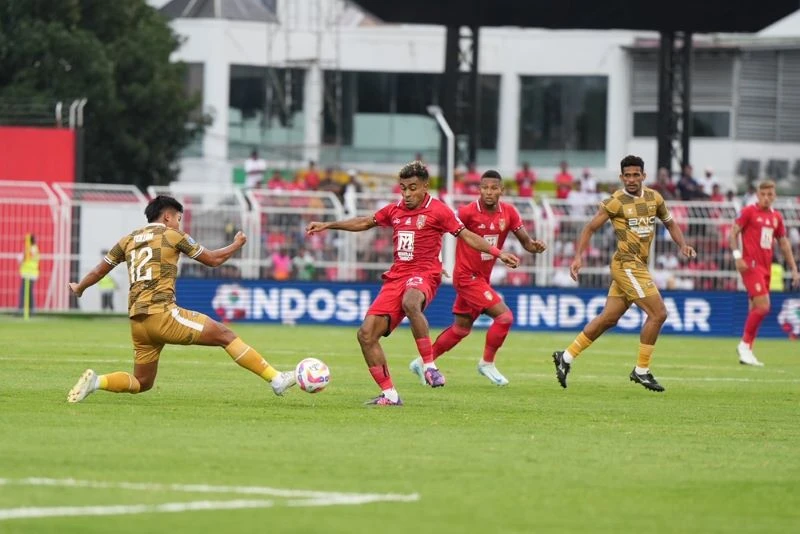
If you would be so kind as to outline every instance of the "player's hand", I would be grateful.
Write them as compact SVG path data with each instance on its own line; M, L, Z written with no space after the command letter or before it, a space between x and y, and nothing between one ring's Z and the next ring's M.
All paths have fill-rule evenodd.
M445 269L443 268L441 272L442 277L445 278L451 278L451 276L449 272Z
M570 275L573 280L577 281L580 270L582 267L582 258L576 257L570 266Z
M684 245L681 249L681 253L687 258L694 258L698 255L697 254L694 248L688 245Z
M306 227L306 234L312 234L323 231L327 229L326 223L315 221L311 221Z
M502 252L499 257L499 258L504 264L513 269L517 268L520 264L520 260L515 255L510 253Z
M547 247L546 246L544 242L539 240L533 240L532 243L532 253L541 253L545 251Z
M82 295L83 291L79 290L79 284L77 283L72 282L68 284L69 288L74 295L79 299Z
M799 271L795 271L793 272L792 273L792 287L795 288L800 288L800 273Z
M246 236L242 231L238 231L234 237L234 243L238 245L241 249L244 245L247 241L247 237Z
M745 259L740 258L735 260L735 266L738 272L743 273L747 270L747 266L744 260Z

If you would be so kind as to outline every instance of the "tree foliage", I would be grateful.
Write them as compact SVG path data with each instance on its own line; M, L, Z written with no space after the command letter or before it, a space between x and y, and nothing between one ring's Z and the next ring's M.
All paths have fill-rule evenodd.
M168 183L176 177L179 152L202 130L206 119L197 119L199 96L187 97L184 86L185 64L170 62L170 56L182 44L162 15L143 0L6 0L0 3L0 99L8 98L47 103L83 98L89 99L85 111L84 180L93 182L126 183L142 186Z

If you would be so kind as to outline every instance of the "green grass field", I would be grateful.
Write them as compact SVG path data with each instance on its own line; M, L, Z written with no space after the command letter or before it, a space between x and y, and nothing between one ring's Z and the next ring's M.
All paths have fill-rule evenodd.
M800 532L800 345L786 340L760 341L755 349L766 368L746 368L737 364L734 339L662 337L655 352L653 372L668 391L654 394L628 381L638 341L633 335L606 335L577 361L567 391L557 385L549 354L570 342L573 335L511 333L497 362L512 384L498 389L474 371L485 331L478 331L440 361L449 383L437 391L420 386L406 368L415 351L409 331L401 329L385 341L396 384L406 405L401 408L366 408L361 403L377 393L358 350L354 328L233 325L235 330L279 368L288 368L305 356L321 357L332 369L332 385L320 395L309 395L295 388L284 398L275 397L267 385L232 363L220 348L167 347L155 389L139 396L98 392L76 406L65 403L66 393L86 366L101 372L131 369L129 332L126 319L35 318L29 322L0 316L0 532L90 533L95 532L376 532L385 533L436 532ZM5 519L16 509L27 507L40 517ZM406 500L362 503L391 494L406 496ZM257 508L195 510L208 505ZM66 479L92 482L83 487ZM75 515L89 511L108 516Z

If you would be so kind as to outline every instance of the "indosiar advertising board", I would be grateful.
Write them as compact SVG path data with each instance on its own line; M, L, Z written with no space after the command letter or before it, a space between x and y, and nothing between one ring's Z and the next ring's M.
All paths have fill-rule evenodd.
M278 282L263 280L232 281L227 280L182 278L176 283L179 306L204 313L218 320L289 324L323 324L355 326L359 325L380 288L380 284L298 282ZM516 330L543 331L578 331L590 320L600 313L605 303L606 291L594 289L584 289L500 287L499 291L514 314ZM713 292L670 291L662 293L669 315L662 331L667 334L714 336L739 336L747 314L747 297L743 292ZM772 310L762 325L759 335L766 337L800 337L800 293L772 293ZM445 327L452 322L451 308L455 295L452 285L443 285L425 312L432 327ZM616 326L617 332L637 332L646 316L633 305ZM475 326L487 325L489 320L484 317Z

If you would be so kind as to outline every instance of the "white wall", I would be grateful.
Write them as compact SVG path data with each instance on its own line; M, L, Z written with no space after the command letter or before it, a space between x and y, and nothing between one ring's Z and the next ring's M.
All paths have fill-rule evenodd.
M413 25L384 25L330 29L323 31L298 30L287 32L275 25L236 21L181 19L173 22L175 30L188 38L175 57L184 61L205 63L205 107L214 111L217 119L205 138L205 156L212 164L206 168L194 167L194 173L204 181L212 181L208 175L227 160L228 64L295 66L312 65L316 68L358 71L442 72L444 68L445 29L441 27ZM599 75L608 77L608 89L605 169L593 169L600 175L616 176L618 160L628 153L640 154L648 163L656 161L655 140L631 138L630 63L625 47L633 44L635 37L657 37L656 33L624 31L561 31L509 28L486 28L481 30L480 73L501 75L499 111L498 168L503 174L515 171L518 165L519 77L526 75ZM765 160L771 157L797 158L800 146L743 142L727 139L694 139L692 143L692 161L697 169L712 165L721 177L733 176L738 160L744 157ZM316 94L306 103L316 110L322 104ZM544 179L552 179L552 169L537 169ZM305 143L312 146L315 135L306 131ZM784 33L790 24L784 23L779 29Z

